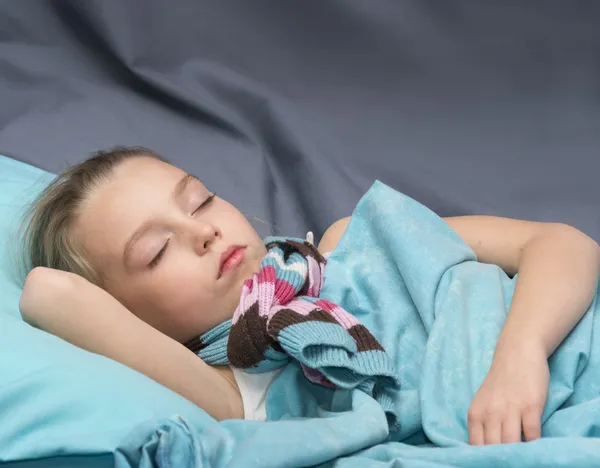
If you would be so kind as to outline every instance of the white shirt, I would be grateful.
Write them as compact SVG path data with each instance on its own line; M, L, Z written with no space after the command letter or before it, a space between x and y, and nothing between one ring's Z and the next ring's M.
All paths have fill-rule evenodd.
M283 367L275 370L261 373L249 373L240 369L232 369L237 384L242 398L244 413L244 419L249 420L266 421L267 417L266 412L266 398L269 387L278 375L285 369Z

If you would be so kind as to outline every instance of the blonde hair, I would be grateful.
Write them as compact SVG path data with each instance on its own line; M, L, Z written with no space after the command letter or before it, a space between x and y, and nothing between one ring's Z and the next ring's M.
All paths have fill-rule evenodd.
M22 251L22 269L25 274L36 267L46 267L75 273L96 284L101 282L100 274L86 257L84 250L72 235L72 231L80 213L82 205L93 189L101 182L107 180L119 164L130 158L144 156L166 161L163 157L144 147L128 147L120 146L107 151L97 151L88 159L67 169L56 177L37 197L25 214L21 227Z

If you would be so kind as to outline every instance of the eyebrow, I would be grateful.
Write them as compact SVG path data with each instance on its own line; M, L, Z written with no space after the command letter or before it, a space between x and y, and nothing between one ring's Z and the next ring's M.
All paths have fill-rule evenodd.
M133 248L139 239L145 235L152 228L152 224L151 220L147 220L134 232L125 245L123 253L123 260L125 264L127 264L128 258ZM175 199L180 198L186 190L190 183L196 181L200 182L200 179L191 174L186 174L178 181L172 193L172 197Z
M185 192L187 188L190 183L196 181L200 182L200 180L195 176L191 174L186 174L183 178L179 180L173 192L173 198L178 198Z

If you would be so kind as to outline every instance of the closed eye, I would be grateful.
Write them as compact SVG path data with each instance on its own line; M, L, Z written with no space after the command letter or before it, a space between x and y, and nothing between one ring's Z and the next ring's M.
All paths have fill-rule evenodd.
M153 268L158 265L160 261L165 253L168 247L170 241L170 237L154 258L153 258L148 265L149 268ZM210 204L216 197L216 193L213 193L192 212L192 215L196 214L200 210Z
M154 268L160 261L166 251L168 246L170 242L170 237L161 249L148 265L149 268Z
M192 215L196 214L199 211L203 208L210 204L214 199L216 197L216 193L212 193L209 197L192 212Z

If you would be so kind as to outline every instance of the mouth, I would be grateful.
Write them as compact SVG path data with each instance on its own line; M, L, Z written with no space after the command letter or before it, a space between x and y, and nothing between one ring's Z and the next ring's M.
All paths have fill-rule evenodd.
M224 275L233 270L242 263L245 257L245 249L248 247L244 245L232 245L226 249L223 253L220 258L219 269L217 279L221 278Z

